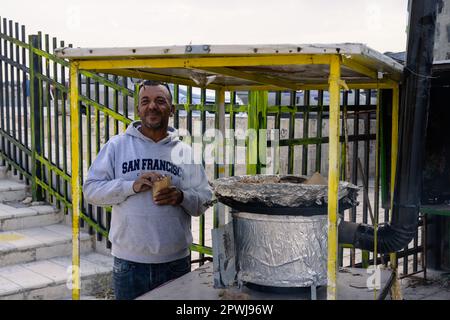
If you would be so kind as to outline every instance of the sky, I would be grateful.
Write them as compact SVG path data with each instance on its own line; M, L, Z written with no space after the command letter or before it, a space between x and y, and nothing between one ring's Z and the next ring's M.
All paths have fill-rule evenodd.
M408 0L231 0L125 0L74 0L70 1L52 0L27 0L15 1L1 0L0 16L26 25L28 35L40 31L79 47L114 47L204 44L288 44L362 42L379 52L394 51L402 51L406 49L407 9Z

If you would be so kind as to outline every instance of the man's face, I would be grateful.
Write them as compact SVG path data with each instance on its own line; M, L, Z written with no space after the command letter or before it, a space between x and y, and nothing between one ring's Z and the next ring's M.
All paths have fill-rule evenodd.
M142 125L150 129L165 129L168 125L169 118L173 110L173 106L171 102L170 94L167 88L161 85L155 86L145 86L144 84L139 93L139 99L138 114L142 122Z

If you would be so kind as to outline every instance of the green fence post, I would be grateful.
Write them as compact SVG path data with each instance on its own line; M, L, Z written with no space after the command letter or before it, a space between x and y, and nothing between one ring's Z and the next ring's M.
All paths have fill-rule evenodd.
M260 91L258 94L258 158L258 173L263 173L262 168L267 169L267 143L268 145L267 136L267 120L268 98L268 91Z
M261 161L266 159L266 154L267 140L265 135L267 131L263 131L260 137L260 129L263 130L267 129L267 117L268 95L268 91L252 91L249 95L248 123L247 144L246 152L247 174L251 175L260 174L261 172L261 167L265 165L265 161L263 165L261 165Z
M136 83L134 86L133 98L134 100L134 120L139 120L138 110L139 100L139 84Z
M258 120L258 110L257 106L258 100L258 92L254 91L249 92L248 105L248 126L247 124L248 131L246 135L246 173L249 175L253 175L257 174L257 160L258 150L257 152L258 144L257 140ZM254 134L256 129L256 135Z
M41 98L39 92L39 80L35 73L41 73L41 68L40 57L34 53L33 48L39 48L39 39L37 35L29 35L29 55L30 77L30 95L31 141L31 146L32 160L31 164L32 168L32 197L34 201L38 201L43 200L43 195L42 188L37 184L37 179L42 180L42 174L40 162L36 159L36 155L42 155L41 122L41 117L40 102Z

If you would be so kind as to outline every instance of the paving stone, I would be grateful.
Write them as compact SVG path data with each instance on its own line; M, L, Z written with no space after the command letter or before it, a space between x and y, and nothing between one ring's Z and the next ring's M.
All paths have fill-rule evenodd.
M20 201L24 199L27 195L28 193L26 189L22 189L24 190L19 190L1 191L0 189L0 201L15 201L19 200Z
M61 299L68 298L72 295L68 285L70 282L70 274L71 256L61 257L7 267L0 268L0 299ZM111 257L100 258L98 254L81 255L81 289L82 293L89 296L95 295L106 290L111 290L112 284L112 267L106 267L98 265L101 263L105 266L108 259L112 261ZM84 258L89 255L89 261ZM90 262L96 260L98 264Z
M434 296L436 299L442 296L447 296L450 300L450 291L449 291L441 285L439 281L428 279L426 282L423 278L415 277L409 277L411 278L406 278L401 281L402 289L403 296L405 300L432 300Z
M67 287L66 283L61 283L57 284L52 284L47 287L24 291L21 298L15 298L22 300L56 300L71 294L71 290ZM9 295L6 299L10 299Z
M25 235L31 238L39 241L43 243L48 245L60 243L65 241L70 238L70 236L59 233L54 232L44 228L33 228L29 229L25 229L20 231L20 233Z
M86 276L98 273L108 272L112 268L108 268L100 264L89 262L93 260L97 259L97 254L93 253L85 256L85 258L80 260L80 270L81 276ZM72 257L58 257L49 260L60 265L66 268L72 266Z
M18 293L14 294L3 295L2 296L0 292L0 299L3 300L23 300L25 299L24 295L25 296L24 292L23 292L19 290Z
M69 275L66 268L51 261L47 260L43 261L39 261L31 263L21 265L26 269L34 272L35 273L43 276L49 278L55 282L67 281Z
M24 262L35 261L36 259L36 251L34 250L30 250L18 251L16 248L15 250L11 250L5 253L0 253L0 267L12 265Z
M20 183L9 179L4 179L6 180L0 180L0 192L9 191L23 190L27 189L27 187L24 183Z
M16 247L15 246L11 244L10 243L5 241L6 242L0 242L0 251L4 251L4 252L12 250Z
M11 292L15 292L21 289L21 286L13 282L12 281L0 276L0 296Z
M8 205L0 203L0 212L12 212L10 211L16 209Z
M14 208L9 211L10 212L11 212L13 217L24 217L36 215L36 212L30 208Z
M13 214L12 213L8 211L4 211L0 209L0 221L11 218L12 216L13 218Z
M24 228L28 228L36 226L40 226L59 222L63 218L56 214L57 210L50 206L26 207L21 207L17 208L4 204L0 204L0 216L1 230L14 230Z
M99 254L94 253L84 256L84 259L95 264L112 270L114 262L113 263L113 258L112 256L108 256L101 254Z
M0 276L13 282L19 286L24 289L31 289L44 287L52 283L52 280L49 278L39 274L37 274L27 269L20 265L15 265L11 266L0 268Z
M72 248L72 227L59 223L66 217L54 206L43 203L36 203L30 206L16 202L8 202L0 204L0 299L59 299L70 296L71 292L67 284L70 279L69 268L72 264L71 252ZM92 255L93 245L92 236L82 230L80 234L81 270L81 290L91 299L97 299L93 295L98 291L111 287L111 279L113 260L111 256L104 256L97 254ZM9 180L0 180L0 201L18 201L26 197L30 188L20 181L15 181Z
M70 255L72 252L72 245L71 241L67 241L67 242L59 244L37 248L36 247L35 253L36 261L48 259L57 257ZM80 254L88 253L92 251L92 242L89 240L82 240L80 243Z
M15 249L19 248L22 250L35 247L38 246L42 246L43 242L38 239L33 238L21 233L22 232L13 232L15 233L7 232L3 232L1 233L0 234L0 240L3 236L8 235L13 235L13 234L17 236L16 238L12 238L6 241L5 242L12 245L14 250Z
M57 213L58 211L55 207L48 205L40 205L38 206L30 206L29 209L30 209L39 213L39 214L52 213Z
M72 237L72 230L71 226L69 226L61 224L55 224L53 225L45 226L42 228L48 230L57 234L63 235L71 239ZM80 232L80 239L85 239L90 238L89 234L85 232Z
M11 265L17 263L21 263L47 259L62 256L67 256L71 254L72 250L72 236L70 227L64 226L54 227L49 229L45 227L33 228L21 230L5 232L0 232L0 267ZM91 252L93 249L93 243L90 235L84 232L80 232L80 251L82 254Z
M442 289L442 287L439 291L431 295L425 297L423 300L445 300L449 301L450 299L450 291L446 290L448 289Z
M19 217L17 218L13 217L4 220L0 220L1 225L0 226L0 230L3 231L24 229L36 227L49 225L61 222L62 217L57 214L48 214L44 215L38 215L23 217Z

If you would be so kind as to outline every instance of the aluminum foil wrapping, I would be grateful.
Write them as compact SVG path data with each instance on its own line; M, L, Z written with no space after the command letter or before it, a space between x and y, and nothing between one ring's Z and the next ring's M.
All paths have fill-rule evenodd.
M284 287L304 287L325 285L327 281L327 215L321 215L308 217L302 216L277 216L240 212L233 214L234 222L234 232L238 274L237 278L239 283L246 282L267 286Z
M228 204L228 200L241 203L257 203L266 207L307 207L315 205L323 206L327 204L328 200L328 185L309 185L302 183L308 179L304 176L284 175L244 175L222 178L212 181L215 194L219 201ZM357 197L358 187L348 182L340 181L338 191L338 200L344 204L357 205Z

